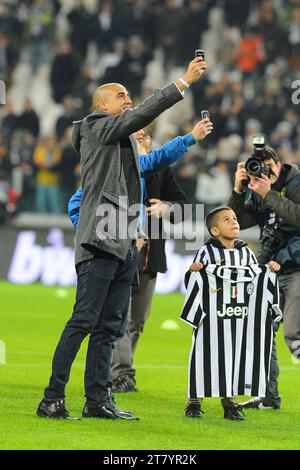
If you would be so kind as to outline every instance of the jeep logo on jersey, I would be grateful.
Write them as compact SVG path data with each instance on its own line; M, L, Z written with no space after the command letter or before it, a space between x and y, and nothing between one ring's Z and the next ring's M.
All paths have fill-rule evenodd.
M223 307L222 311L217 310L217 315L220 317L232 317L234 316L243 318L243 319L248 316L248 307L246 306L241 307L241 306L232 307L230 306L226 307L225 303L224 305L223 303Z

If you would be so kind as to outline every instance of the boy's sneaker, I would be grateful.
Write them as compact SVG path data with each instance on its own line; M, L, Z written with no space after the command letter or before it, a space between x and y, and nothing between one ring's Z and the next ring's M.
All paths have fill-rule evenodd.
M225 406L223 407L224 411L224 418L226 419L240 421L245 420L245 416L242 410L239 405L235 406Z
M264 399L257 397L255 397L243 403L240 403L239 406L244 409L255 409L253 408L260 409L280 409L280 405L274 401L266 398Z
M54 400L43 398L38 406L36 414L40 417L46 417L58 419L78 420L81 418L74 418L70 417L69 413L65 406L65 399L58 399Z
M201 418L201 414L204 414L203 410L201 409L201 405L199 404L188 404L185 410L185 416L189 418Z

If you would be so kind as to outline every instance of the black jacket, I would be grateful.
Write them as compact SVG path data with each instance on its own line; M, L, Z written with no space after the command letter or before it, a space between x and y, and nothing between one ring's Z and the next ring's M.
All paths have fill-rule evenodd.
M167 202L179 204L183 209L184 204L189 203L188 199L176 181L173 170L169 167L145 179L147 196L148 199L155 198ZM163 273L167 271L167 263L165 251L165 240L162 236L158 239L151 239L149 245L147 254L147 247L142 249L140 255L139 270L142 271L145 264L145 258L147 255L147 270L154 274L158 272ZM159 231L161 236L163 232L162 223L160 223ZM170 221L173 222L172 218L172 212L171 215Z
M296 165L284 164L278 181L272 186L272 190L268 193L264 199L251 192L249 198L246 191L238 195L234 190L227 204L236 212L241 229L245 229L259 224L261 231L261 240L263 246L266 232L266 227L271 229L270 236L272 242L272 236L274 241L269 250L263 250L262 257L265 258L266 254L272 253L272 258L263 260L264 264L272 259L282 265L282 272L292 271L300 268L300 172ZM276 225L276 231L272 228Z

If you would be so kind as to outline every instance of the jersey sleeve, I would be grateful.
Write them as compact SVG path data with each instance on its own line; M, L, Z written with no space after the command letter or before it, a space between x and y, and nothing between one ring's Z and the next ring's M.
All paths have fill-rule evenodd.
M205 246L205 244L203 247L198 250L194 258L193 263L198 262L200 262L205 265L208 264L207 254L207 250Z
M203 309L203 284L202 275L198 272L192 272L189 278L185 300L180 318L186 322L194 327L198 327L201 323L206 315Z
M259 264L257 259L254 253L251 249L247 247L247 249L249 253L250 257L249 258L249 263L250 265L255 264Z
M195 255L193 261L193 263L197 262L201 262L204 265L208 265L207 254L205 247L204 246L198 250ZM184 280L184 284L187 289L189 281L191 275L191 271L189 269L185 274Z
M267 290L268 300L270 304L272 311L272 317L275 322L280 322L282 319L282 312L280 306L280 296L278 278L275 272L269 272L269 277Z

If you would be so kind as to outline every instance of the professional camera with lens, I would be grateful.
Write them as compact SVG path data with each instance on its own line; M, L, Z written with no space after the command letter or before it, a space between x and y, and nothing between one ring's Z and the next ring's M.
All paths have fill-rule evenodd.
M279 224L277 222L270 226L266 226L262 229L262 233L260 238L261 246L260 250L257 257L259 264L267 264L281 248L285 246L288 240L288 234L279 228Z
M252 141L254 148L254 152L252 156L246 161L245 166L246 171L251 175L259 177L263 174L269 177L271 172L270 168L264 164L265 155L265 151L264 153L266 142L266 138L264 134L256 134L252 136Z

